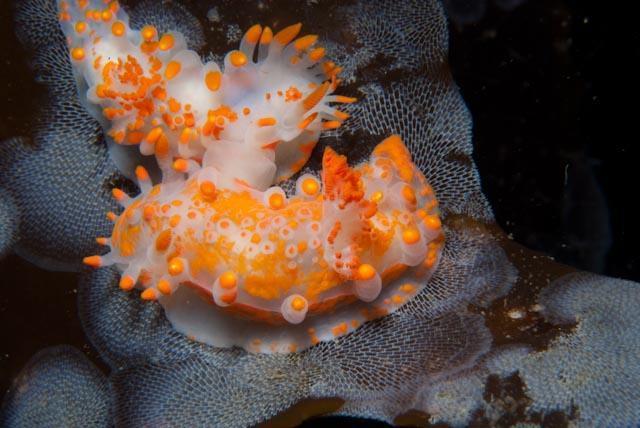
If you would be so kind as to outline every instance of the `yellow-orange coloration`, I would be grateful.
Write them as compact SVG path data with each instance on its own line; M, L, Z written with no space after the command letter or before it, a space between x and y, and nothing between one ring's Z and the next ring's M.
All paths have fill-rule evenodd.
M120 280L119 285L119 287L123 290L128 291L133 289L135 285L135 279L130 276L126 275L123 275Z
M280 209L284 206L285 202L284 197L279 193L273 193L269 198L268 203L269 201L269 206L273 209Z
M87 25L86 22L82 21L78 21L75 25L75 29L77 33L82 34L87 29Z
M300 297L297 296L291 300L291 306L294 310L299 311L303 310L306 306L306 303L304 299Z
M303 190L305 194L312 196L318 193L319 189L319 187L318 182L314 179L310 178L306 178L302 183L302 190Z
M274 40L282 45L286 45L292 41L296 37L300 31L302 25L301 23L297 23L284 28L274 35L273 38Z
M157 31L155 27L151 25L147 25L142 28L141 33L142 36L145 41L151 41L155 39L157 35Z
M374 267L369 264L361 264L358 268L358 277L363 280L369 280L373 278L376 274L376 271Z
M221 275L219 279L221 288L230 289L236 287L237 283L237 277L235 273L231 271L226 271Z
M237 50L232 52L231 53L229 58L232 65L236 67L241 67L245 65L248 61L247 56L242 52Z
M169 275L176 276L180 274L184 271L184 265L183 261L179 258L175 257L169 261L168 268Z
M80 47L76 47L71 50L71 56L74 60L79 61L83 60L85 57L85 53L84 49Z
M206 74L205 78L205 82L207 86L208 89L213 92L219 90L221 82L222 74L218 71L211 71Z
M179 74L181 70L181 66L180 62L174 61L172 61L167 64L167 66L165 70L165 78L169 80L173 79L174 78Z
M210 181L205 181L200 184L200 192L207 198L214 198L216 194L216 187L214 183Z
M276 119L272 117L266 117L258 119L257 124L259 127L274 126L276 123Z
M146 288L141 294L141 298L144 300L149 301L156 300L157 296L155 290L151 288Z
M408 228L403 231L402 236L403 241L408 244L413 244L417 243L420 239L420 233L417 229L413 228Z
M173 292L172 291L170 283L166 280L163 279L159 281L158 282L156 286L159 291L164 295L169 295Z
M100 267L102 263L101 257L96 255L97 256L90 256L86 257L83 259L83 263L94 268Z
M251 27L250 27L245 36L247 41L252 44L257 44L260 39L260 38L262 31L262 27L258 24L256 24Z

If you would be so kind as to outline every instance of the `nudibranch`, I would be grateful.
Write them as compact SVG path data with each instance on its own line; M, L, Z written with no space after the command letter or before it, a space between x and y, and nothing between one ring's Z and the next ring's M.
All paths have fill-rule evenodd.
M126 13L114 2L81 1L60 3L60 18L70 46L70 56L82 91L116 144L138 144L142 154L154 155L162 172L162 181L154 185L147 170L140 165L134 173L142 193L134 197L114 188L113 197L125 208L122 214L108 213L114 224L111 236L97 239L111 250L105 255L85 257L85 263L94 267L114 265L122 272L120 286L123 290L142 289L141 298L160 302L175 329L213 346L240 346L252 352L292 352L344 335L366 322L395 311L423 288L438 262L444 241L436 197L399 136L388 137L374 149L368 161L353 167L330 147L324 151L321 175L302 174L292 195L276 184L302 169L323 130L337 127L349 116L329 104L356 101L333 93L339 83L340 67L329 61L321 62L325 50L315 46L316 35L298 37L299 23L273 34L268 27L252 26L243 37L239 50L226 54L223 70L214 63L202 64L196 53L188 50L183 36L175 31L160 36L150 25L137 32L129 28Z
M238 50L233 50L225 56L223 70L213 61L203 64L196 52L189 50L182 34L178 32L159 34L154 26L146 25L139 32L129 28L127 15L117 1L63 0L59 4L61 26L69 44L71 62L80 87L80 96L114 142L124 145L138 145L142 155L155 154L166 176L173 158L200 160L207 150L217 153L215 161L217 168L235 171L235 178L255 187L260 183L289 178L305 164L322 130L338 127L348 114L328 105L332 103L351 103L356 99L332 94L339 83L340 66L324 60L325 48L316 45L317 35L307 35L297 38L302 24L291 25L274 34L269 27L252 26L243 37ZM247 158L251 158L252 168L243 168Z

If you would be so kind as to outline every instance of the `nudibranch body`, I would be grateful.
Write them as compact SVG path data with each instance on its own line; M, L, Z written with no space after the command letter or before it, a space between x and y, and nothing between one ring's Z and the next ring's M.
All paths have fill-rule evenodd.
M304 165L317 141L321 130L338 127L349 115L328 104L354 102L353 98L331 95L338 84L339 67L324 59L324 48L316 46L317 35L297 37L302 25L292 25L274 34L270 28L255 25L246 32L238 49L225 55L223 70L214 61L203 64L196 52L188 49L183 35L178 32L158 33L155 27L148 25L137 31L129 28L127 15L116 1L77 0L60 2L60 21L69 43L71 60L81 89L81 98L86 99L92 112L103 124L108 135L118 144L139 146L141 154L155 154L166 176L174 157L199 160L208 149L220 155L213 160L218 168L233 170L235 177L254 187L259 187L274 180L285 180ZM248 160L253 168L243 168Z
M290 195L274 184L293 175L305 164L323 129L336 128L348 116L328 104L356 100L331 94L337 88L339 68L330 61L319 63L325 51L314 47L316 36L296 37L301 25L288 26L274 35L268 27L252 26L245 35L238 50L227 53L223 71L214 62L203 65L178 32L161 35L150 25L137 32L128 27L126 15L116 2L77 1L73 4L60 2L60 18L70 46L70 55L82 90L109 134L118 144L138 144L142 154L154 154L162 173L162 181L154 186L147 170L140 166L135 171L141 194L133 198L116 188L112 193L125 209L121 215L108 214L115 223L111 237L97 240L111 249L106 255L87 257L84 262L95 267L115 264L122 272L120 287L125 290L141 287L143 300L159 300L174 328L200 341L217 346L240 346L254 352L292 352L345 334L367 321L394 311L421 290L437 264L443 240L435 195L398 136L390 136L375 148L369 161L351 168L346 159L329 148L325 150L321 177L305 174L297 179L295 194Z

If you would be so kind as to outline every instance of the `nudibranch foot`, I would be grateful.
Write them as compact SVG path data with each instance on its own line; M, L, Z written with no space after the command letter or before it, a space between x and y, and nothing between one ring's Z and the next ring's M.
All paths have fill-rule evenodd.
M160 35L154 26L148 25L138 31L130 28L128 16L116 1L88 0L71 2L64 0L59 3L61 25L69 43L71 62L80 87L80 96L114 142L123 145L137 145L143 155L155 154L163 173L167 174L174 158L199 160L211 149L226 156L214 156L218 169L233 171L249 185L263 190L274 182L286 179L298 171L306 163L322 131L338 127L349 115L331 106L337 103L351 103L354 99L333 94L339 83L340 66L324 59L324 49L316 45L317 35L298 36L302 25L291 25L274 34L270 28L254 24L245 34L238 49L226 54L222 68L214 62L203 63L197 53L188 49L184 36L174 30ZM248 161L256 166L246 168Z
M394 311L421 290L436 266L444 242L435 195L422 174L412 163L410 154L398 136L391 136L377 146L366 163L351 168L345 157L328 148L324 152L321 178L306 173L297 179L295 195L288 195L277 185L260 191L239 180L229 183L219 169L204 160L201 166L195 161L174 162L172 179L153 186L146 170L140 166L135 172L142 193L133 198L116 188L112 195L125 208L121 215L110 214L115 223L111 237L98 240L112 249L107 255L87 257L84 262L94 267L115 264L123 271L119 286L126 291L139 286L144 300L159 300L175 328L201 341L218 346L238 345L255 352L292 352L347 333L363 323Z

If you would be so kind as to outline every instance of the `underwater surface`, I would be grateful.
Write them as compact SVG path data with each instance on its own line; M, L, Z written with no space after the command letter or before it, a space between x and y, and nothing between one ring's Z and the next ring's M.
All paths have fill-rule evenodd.
M5 394L0 419L5 426L32 426L37 422L105 426L253 425L280 414L300 400L304 403L271 423L290 426L321 412L357 417L362 426L390 423L507 426L520 422L549 426L637 426L640 422L638 358L638 283L640 270L629 178L639 151L631 139L612 138L611 129L625 125L606 121L612 109L609 39L615 25L605 8L585 2L551 1L414 2L255 2L122 2L135 25L152 22L162 29L178 29L201 55L217 59L236 46L244 31L257 22L279 29L300 20L305 31L317 33L334 60L345 68L340 94L359 98L347 111L352 115L340 129L322 137L309 162L317 170L324 145L333 147L354 163L364 159L378 142L394 132L401 135L439 199L445 231L444 257L424 290L396 312L335 340L289 356L259 355L194 343L172 329L157 303L142 302L117 290L118 272L104 268L94 271L79 265L82 257L97 253L94 237L108 233L104 212L116 207L108 192L115 186L136 190L109 159L100 125L79 106L70 67L62 52L55 2L29 0L1 6L1 56L6 78L0 90L3 102L0 120L0 244L2 344L0 355L0 386ZM321 418L304 423L309 426L357 423L347 418Z

